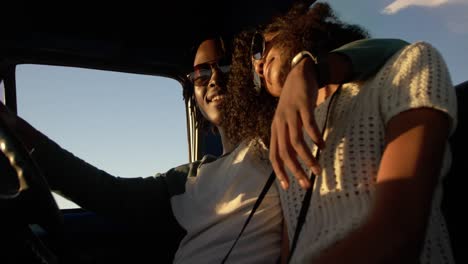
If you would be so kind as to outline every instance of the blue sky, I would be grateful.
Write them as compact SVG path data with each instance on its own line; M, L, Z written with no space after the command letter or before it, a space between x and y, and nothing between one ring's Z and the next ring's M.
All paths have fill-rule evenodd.
M328 2L334 9L341 19L347 22L361 25L369 30L372 36L376 38L398 38L403 39L409 42L422 41L427 41L437 48L445 59L452 77L453 83L457 84L462 82L468 80L468 0L354 0L350 1L340 0L332 0Z
M188 162L188 149L186 133L185 113L180 83L166 78L62 67L32 66L20 66L17 70L18 100L19 114L57 142L88 162L115 175L127 177L148 176L158 172L164 172L175 166ZM342 19L347 22L358 24L367 28L374 38L400 38L409 42L426 41L435 46L445 58L454 84L468 80L468 0L352 0L328 1Z

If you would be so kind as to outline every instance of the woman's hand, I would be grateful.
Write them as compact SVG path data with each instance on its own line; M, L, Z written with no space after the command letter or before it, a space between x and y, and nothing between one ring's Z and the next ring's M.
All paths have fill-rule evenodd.
M289 180L285 168L292 172L303 189L310 188L310 183L308 175L299 162L298 157L302 160L305 165L312 170L315 174L319 174L321 170L320 166L312 153L312 149L305 142L302 128L319 148L323 148L324 144L321 133L318 128L314 116L314 112L318 90L313 61L309 58L304 58L294 67L290 71L285 81L280 97L271 128L270 155L270 159L277 178L280 182L283 189L287 189L289 185Z

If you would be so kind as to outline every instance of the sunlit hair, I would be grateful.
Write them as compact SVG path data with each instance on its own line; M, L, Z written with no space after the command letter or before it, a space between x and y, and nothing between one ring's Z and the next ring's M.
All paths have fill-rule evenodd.
M271 96L264 87L258 95L253 87L252 66L250 48L253 32L241 32L234 41L234 51L226 98L223 108L225 115L223 125L230 140L234 142L252 139L258 137L268 144L270 135L271 122L279 99ZM350 42L369 37L368 33L359 26L346 24L338 19L328 4L324 3L316 3L310 8L304 5L297 4L285 15L275 18L272 23L263 27L263 33L279 33L273 40L275 45L284 49L289 60L301 50L308 50L318 55L328 52ZM283 83L290 69L289 64L282 66L281 82Z

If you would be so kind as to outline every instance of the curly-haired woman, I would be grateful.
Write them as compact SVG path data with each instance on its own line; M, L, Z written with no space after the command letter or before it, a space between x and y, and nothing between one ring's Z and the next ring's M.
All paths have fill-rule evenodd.
M297 94L294 89L305 94L297 99L309 100L319 130L324 137L326 145L318 138L311 138L307 126L304 134L292 135L293 142L305 141L316 153L315 157L292 161L293 154L286 149L278 150L275 144L270 145L275 154L270 155L282 190L280 195L292 253L291 261L295 263L421 263L454 263L443 216L440 210L442 191L440 182L449 169L451 156L447 141L456 126L456 98L446 64L437 50L428 43L416 42L403 48L389 59L378 73L359 82L330 81L316 92L317 82L312 77L321 75L324 71L313 61L318 59L319 65L321 55L349 42L368 37L360 27L345 24L338 19L327 4L317 3L311 9L303 10L299 18L283 17L263 30L264 43L261 56L257 56L257 44L251 45L252 33L245 33L237 39L227 97L226 111L238 114L227 115L226 126L231 138L259 138L266 142L275 136L270 131L276 107L281 107L283 98ZM311 169L314 181L297 171ZM256 76L261 78L262 90L254 89ZM312 189L308 196L306 191L311 185ZM260 38L254 34L254 43ZM282 169L283 164L292 169ZM286 134L291 130L285 127Z

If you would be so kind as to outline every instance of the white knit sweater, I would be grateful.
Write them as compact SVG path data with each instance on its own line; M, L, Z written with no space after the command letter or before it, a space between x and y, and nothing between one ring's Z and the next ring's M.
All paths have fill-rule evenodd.
M375 197L375 184L380 161L385 147L385 127L391 118L405 110L423 107L430 107L446 113L451 119L450 134L456 128L456 95L445 63L439 52L427 43L419 42L406 47L392 57L382 68L375 77L361 85L353 84L344 84L340 94L335 99L328 118L326 137L326 147L320 155L320 163L323 169L321 174L317 177L308 214L292 260L293 263L308 263L325 248L345 236L363 222L371 207L372 202ZM444 220L440 210L442 191L440 183L435 192L425 245L421 257L421 263L452 263L453 259ZM280 192L284 215L288 226L289 240L292 241L304 192L290 174L290 189ZM330 98L316 107L315 116L319 127L323 126ZM451 163L450 149L446 147L440 178L446 175Z

